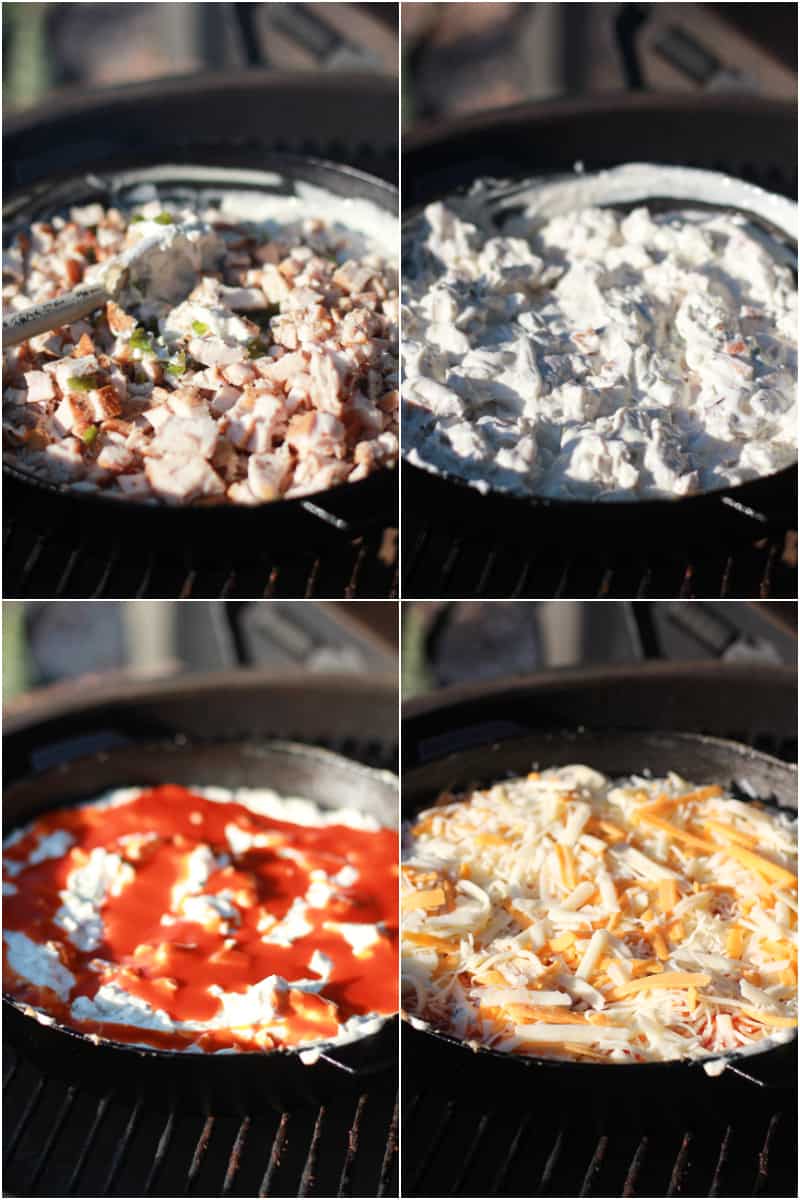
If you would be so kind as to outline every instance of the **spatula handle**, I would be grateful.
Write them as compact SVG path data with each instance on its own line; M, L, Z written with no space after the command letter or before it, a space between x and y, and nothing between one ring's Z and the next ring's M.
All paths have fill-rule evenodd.
M26 339L73 322L87 315L103 305L110 297L105 287L99 284L91 284L78 287L72 291L45 302L14 313L3 319L3 346L15 345Z

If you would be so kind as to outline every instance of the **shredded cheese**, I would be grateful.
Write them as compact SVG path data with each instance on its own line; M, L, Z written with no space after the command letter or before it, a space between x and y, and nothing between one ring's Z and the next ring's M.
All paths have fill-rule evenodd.
M713 1056L791 1037L797 1020L796 855L792 818L733 798L719 786L695 787L675 774L656 780L640 777L615 782L584 765L539 771L461 796L449 793L419 817L411 832L402 880L403 950L408 982L407 1013L468 1041L513 1053L622 1063Z

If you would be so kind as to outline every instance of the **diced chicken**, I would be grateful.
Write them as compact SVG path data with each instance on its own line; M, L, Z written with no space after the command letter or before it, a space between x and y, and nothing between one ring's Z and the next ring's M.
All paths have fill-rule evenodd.
M334 487L346 481L351 472L351 464L334 459L317 459L309 458L303 465L304 469L295 473L294 481L287 493L288 497L307 495Z
M51 375L43 371L30 371L25 373L25 380L28 388L26 400L30 403L39 403L55 399L56 395L53 379Z
M291 464L287 455L280 452L274 454L251 454L248 460L248 484L253 494L258 500L267 501L278 499L283 493L291 473Z
M109 300L106 305L106 315L110 330L116 335L131 333L135 327L137 323L135 318L127 313L114 302Z
M88 396L83 396L76 393L67 393L55 411L53 422L54 428L58 436L63 437L72 432L80 434L93 424L95 419L93 407Z
M69 482L79 479L85 474L86 466L82 453L82 444L76 438L68 437L47 446L42 453L43 458L47 466L48 476L58 482Z
M310 359L309 372L311 383L310 395L313 405L322 411L332 413L336 416L341 416L344 409L345 382L351 373L350 365L343 357L332 352L313 352Z
M134 465L135 457L126 447L109 443L101 448L96 460L99 467L117 474L127 470Z
M159 454L185 457L200 456L204 459L212 458L219 435L216 423L207 412L199 410L189 417L180 417L172 415L159 428L154 439L154 446Z
M99 368L98 361L94 355L88 355L84 357L64 359L56 362L52 369L62 396L70 393L73 389L70 381L97 375ZM82 388L79 393L84 394Z
M160 458L148 458L145 464L145 471L149 484L156 496L168 503L175 504L189 503L196 499L222 495L225 491L225 486L219 476L203 458L183 458L173 455L167 455Z
M219 338L213 337L201 338L197 337L189 341L189 351L193 358L205 365L213 365L220 366L245 361L247 352L245 346L239 343L232 342L228 343Z
M222 375L225 381L238 388L242 388L244 385L253 381L257 378L257 371L253 366L245 362L238 362L226 366L222 371Z
M346 433L344 425L330 413L310 412L295 416L290 421L285 440L298 454L301 458L312 452L317 453L325 457L344 458L346 454Z
M135 472L137 473L124 474L119 476L116 481L117 487L125 494L133 498L141 498L152 494L149 480L146 472Z
M306 371L306 359L302 351L285 354L281 358L271 359L260 359L257 363L257 369L260 376L274 383L285 383L289 381L298 373Z
M239 388L228 385L223 385L215 394L210 403L210 410L214 416L219 417L231 410L243 394Z

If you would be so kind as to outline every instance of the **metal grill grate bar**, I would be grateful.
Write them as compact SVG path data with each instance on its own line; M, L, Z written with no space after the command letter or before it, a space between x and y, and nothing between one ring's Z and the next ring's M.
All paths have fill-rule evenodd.
M681 1142L670 1177L666 1197L673 1197L681 1194L689 1167L689 1156L692 1144L692 1133L688 1130L683 1136Z
M247 1116L241 1120L229 1157L222 1189L222 1196L230 1196L240 1169L242 1156L251 1126L251 1118Z
M623 1197L635 1196L637 1185L649 1144L649 1138L645 1135L640 1139L627 1173L622 1193Z
M72 1170L68 1178L65 1189L65 1196L74 1194L77 1184L109 1107L110 1099L107 1095L99 1100L89 1129Z
M594 1152L585 1173L579 1194L580 1198L592 1195L592 1190L600 1174L608 1146L608 1137L602 1134L598 1139Z
M77 1091L76 1086L69 1086L56 1118L42 1146L36 1166L30 1179L29 1187L31 1194L35 1193L36 1186L47 1164L54 1145L73 1107Z
M41 1099L45 1083L44 1078L40 1076L22 1111L15 1127L4 1148L4 1165L10 1162L13 1157L19 1142Z
M171 1109L168 1114L165 1124L158 1143L155 1155L142 1190L144 1196L150 1195L159 1175L172 1139L175 1123L175 1112Z
M752 1193L753 1196L759 1196L764 1194L767 1187L769 1172L769 1155L776 1131L781 1122L783 1114L779 1112L772 1115L767 1130L762 1147L758 1155L758 1170Z
M193 1189L198 1175L203 1163L214 1128L215 1122L214 1116L208 1116L204 1123L197 1141L188 1173L186 1179L185 1194L190 1195Z
M143 1105L140 1097L133 1108L127 1121L122 1138L114 1154L104 1187L102 1195L111 1195L113 1186L124 1161L140 1120Z
M282 1153L286 1143L290 1118L289 1113L283 1113L281 1117L274 1137L268 1165L263 1177L258 1193L259 1197L266 1197L271 1195L272 1183L280 1162Z
M308 1149L297 1195L303 1197L308 1196L314 1181L322 1127L326 1110L322 1105L318 1111Z
M381 1197L386 1196L390 1191L391 1180L398 1151L398 1128L399 1116L397 1100L394 1107L388 1135L386 1148L381 1166L377 1195Z
M353 1165L357 1153L362 1115L367 1101L367 1094L361 1094L358 1099L353 1119L348 1134L346 1154L341 1173L337 1193L338 1197L346 1197L351 1195Z

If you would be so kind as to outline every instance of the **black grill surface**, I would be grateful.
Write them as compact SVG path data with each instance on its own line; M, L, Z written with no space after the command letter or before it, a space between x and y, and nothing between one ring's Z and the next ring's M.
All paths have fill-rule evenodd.
M219 567L193 561L178 548L170 555L130 543L99 544L91 539L71 541L32 526L21 512L11 512L4 527L4 596L9 599L49 598L90 599L179 599L298 598L345 599L397 597L396 536L394 531L378 531L350 543L346 539L319 552L284 552L242 564L223 557Z
M568 1119L555 1118L547 1106L530 1112L496 1106L487 1111L478 1103L447 1101L433 1092L403 1085L403 1145L419 1147L415 1155L404 1154L402 1190L404 1196L600 1196L609 1197L788 1196L796 1193L796 1106L780 1109L760 1105L732 1125L710 1114L691 1124L660 1113L656 1123L626 1116L621 1122L611 1115L605 1123L592 1114L600 1098L576 1097Z
M190 1115L172 1110L159 1111L134 1100L127 1104L107 1096L99 1098L41 1075L30 1063L19 1060L12 1049L4 1047L5 1194L21 1196L307 1196L381 1196L397 1194L397 1126L394 1089L373 1089L351 1100L333 1102L326 1106L238 1117Z
M735 598L739 599L792 598L797 595L797 539L793 533L730 550L704 548L666 561L651 547L644 548L624 564L612 565L571 558L562 548L547 553L533 537L528 547L503 545L456 535L416 519L416 513L404 517L402 593L405 598L559 598L582 599L605 598Z

